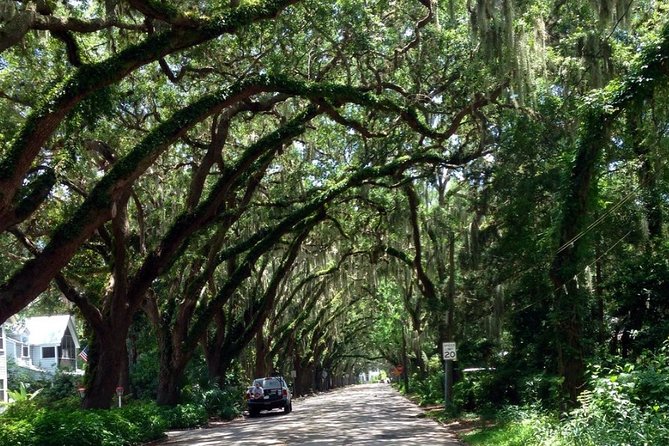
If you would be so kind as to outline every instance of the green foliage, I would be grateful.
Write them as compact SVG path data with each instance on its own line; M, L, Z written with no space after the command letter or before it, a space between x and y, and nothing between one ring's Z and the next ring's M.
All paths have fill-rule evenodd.
M564 415L562 419L550 415L538 405L521 407L508 406L497 413L495 427L464 437L470 445L486 444L576 446L660 445L669 444L669 366L669 346L665 345L657 354L645 353L639 357L635 363L625 363L605 367L598 365L592 366L587 389L579 396L579 407ZM534 384L528 388L545 387L550 390L560 385L551 376L541 376L531 380Z
M494 381L491 373L478 373L476 374L468 374L454 384L453 391L454 394L453 401L454 406L460 410L469 411L479 411L486 410L486 407L493 403L490 398L491 388Z
M19 402L31 400L37 396L41 391L43 389L39 389L31 393L28 392L27 387L25 383L21 382L20 385L19 390L13 391L8 389L8 394L10 401L15 402Z
M33 423L35 431L36 443L46 446L64 446L72 443L74 438L79 445L101 445L110 446L123 445L126 438L137 438L137 433L132 431L132 426L130 422L110 412L104 411L72 411L57 410L53 411L46 411Z
M139 354L136 361L131 364L130 369L130 373L133 389L136 393L139 399L144 399L155 398L158 385L159 367L158 355L156 349L149 347Z
M23 420L30 420L38 418L43 413L45 409L41 407L33 400L27 400L23 401L19 401L9 405L0 417L3 421L8 420L18 421Z
M438 370L428 375L425 379L421 379L420 374L416 373L412 375L410 380L411 384L411 393L417 398L419 405L439 404L437 403L443 404L444 400L444 375L443 370L436 369Z
M119 412L124 419L129 420L136 426L138 431L142 433L143 441L160 438L164 435L164 431L169 428L168 421L162 414L162 409L153 402L142 402L127 405L118 410L114 409Z
M527 375L522 375L518 380L518 393L519 401L525 404L534 404L548 410L557 410L564 406L564 396L562 392L562 386L563 378L554 374L549 374L543 372L534 373Z
M182 404L176 406L162 409L162 416L167 422L168 428L189 428L201 426L206 424L208 420L207 410L203 406L195 404Z
M535 434L532 426L526 424L521 422L512 422L504 424L499 424L490 429L482 430L466 434L462 438L471 446L483 446L487 445L506 446L528 446L537 444Z
M78 384L82 378L75 375L64 373L60 370L58 370L51 381L46 384L41 394L39 395L40 401L51 402L71 397L76 397Z
M178 406L170 409L160 408L154 403L135 403L119 409L103 410L83 410L70 407L52 407L47 409L39 407L34 401L29 400L13 404L0 416L0 444L24 446L66 446L74 444L96 446L117 446L142 444L162 437L166 429L172 427L192 427L201 425L207 421L203 408Z
M184 402L194 405L203 407L209 417L218 417L222 419L232 419L242 414L245 402L243 397L244 393L244 389L240 386L230 385L222 389L214 384L209 384L208 386L202 387L198 385L188 386L182 391L182 398Z
M30 446L35 445L34 440L35 437L33 427L30 421L26 420L6 421L4 419L0 426L0 444L18 446Z
M624 364L606 368L595 366L590 379L590 388L579 396L580 407L571 412L566 422L560 429L560 435L567 444L590 446L598 445L653 444L669 444L669 438L669 351L666 346L661 352L655 355L646 353L634 364Z
M507 406L497 413L492 427L480 429L462 437L470 446L487 445L524 446L557 446L562 444L555 441L546 434L554 427L555 419L534 407L528 407Z

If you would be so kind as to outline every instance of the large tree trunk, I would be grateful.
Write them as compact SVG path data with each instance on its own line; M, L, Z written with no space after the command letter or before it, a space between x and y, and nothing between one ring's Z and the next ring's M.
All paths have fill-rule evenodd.
M157 396L156 401L158 405L169 406L174 406L179 403L181 394L181 384L183 381L183 373L185 368L185 364L174 364L171 360L169 365L163 365L161 360L161 365L159 377Z
M269 349L269 345L265 340L261 329L256 333L255 342L255 358L254 377L259 377L266 376L271 370L272 366L270 360L268 357Z
M311 361L307 364L303 364L303 362L297 354L295 357L294 364L296 375L294 385L294 391L296 396L300 396L308 394L313 390L314 378L314 365Z
M116 388L119 383L120 373L124 362L122 357L127 353L125 344L128 328L116 327L104 333L95 333L91 346L88 365L85 378L86 386L86 392L82 402L82 407L86 409L109 409L115 394Z
M448 286L446 296L446 309L447 313L446 320L446 327L443 339L448 342L454 342L454 317L455 295L455 236L453 232L449 232L449 271ZM445 364L446 386L445 391L449 401L445 402L450 405L452 401L454 379L453 368L453 360L445 360ZM443 345L440 347L443 349Z
M602 116L594 110L586 116L585 131L579 144L577 154L572 168L568 193L564 199L558 251L553 260L549 274L555 290L553 316L556 341L558 372L564 379L563 386L572 403L576 403L576 399L584 382L584 365L583 320L586 314L590 297L586 289L578 286L577 281L590 252L590 240L585 231L591 219L591 210L595 195L595 170L600 158L602 148L605 143L605 131L601 124Z
M181 395L181 386L185 369L192 356L193 351L186 351L183 347L184 343L182 327L177 323L174 327L174 332L170 333L170 328L169 324L163 324L158 331L159 356L160 365L158 386L156 403L160 405L169 406L174 406L179 403Z
M638 173L639 185L642 191L641 196L648 225L649 243L649 250L653 241L661 240L663 232L662 192L658 186L658 173L656 167L656 161L651 146L645 141L648 136L648 130L644 127L643 116L647 104L640 102L631 107L626 117L628 130L631 137L631 145L640 162Z

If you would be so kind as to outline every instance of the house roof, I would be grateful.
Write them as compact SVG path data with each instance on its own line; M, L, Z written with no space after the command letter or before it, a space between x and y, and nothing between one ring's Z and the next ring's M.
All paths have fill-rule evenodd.
M29 345L60 344L66 330L73 318L69 315L57 315L55 316L49 316L31 317L25 319L25 326L28 331ZM78 341L72 322L71 331L76 347L78 347Z

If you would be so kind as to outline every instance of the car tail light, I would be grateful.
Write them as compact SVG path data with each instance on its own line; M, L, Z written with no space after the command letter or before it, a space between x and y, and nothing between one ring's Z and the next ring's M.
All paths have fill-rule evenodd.
M282 392L283 396L286 397L287 395L287 389L283 389Z

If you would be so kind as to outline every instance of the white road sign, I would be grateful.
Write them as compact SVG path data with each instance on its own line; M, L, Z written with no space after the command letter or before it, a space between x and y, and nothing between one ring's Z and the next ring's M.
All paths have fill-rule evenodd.
M457 360L456 346L456 342L443 342L442 346L443 354L443 359L448 360Z

